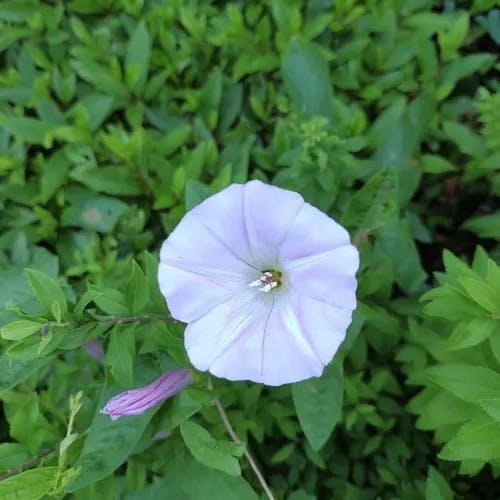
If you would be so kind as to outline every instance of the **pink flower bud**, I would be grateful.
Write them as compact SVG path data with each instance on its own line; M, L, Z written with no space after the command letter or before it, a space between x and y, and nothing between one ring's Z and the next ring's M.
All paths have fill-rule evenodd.
M192 375L190 371L185 369L176 369L165 373L148 385L123 392L111 398L100 412L104 414L108 414L113 421L124 415L137 415L158 404L181 391L185 387L192 382Z

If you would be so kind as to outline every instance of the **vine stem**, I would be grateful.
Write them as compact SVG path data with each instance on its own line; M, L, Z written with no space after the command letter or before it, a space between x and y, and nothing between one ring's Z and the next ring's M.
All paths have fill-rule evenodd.
M176 322L171 316L163 315L157 316L122 316L124 317L117 316L113 316L106 318L101 321L108 321L112 323L145 323L155 321L165 321L165 322L169 321Z
M171 322L175 323L178 321L167 315L159 315L155 316L108 316L98 317L90 321L80 323L60 322L56 322L50 321L46 324L49 328L50 326L63 327L70 327L74 328L83 326L90 323L103 323L107 322L112 324L133 323L147 323L157 321Z
M276 500L264 477L254 459L245 445L244 454L251 467L258 479L261 485L269 500ZM238 444L242 444L242 442L237 435L234 430L222 405L217 398L215 401L215 406L222 421L229 435L234 442Z
M48 455L54 451L52 448L48 448L43 450L37 455L31 458L27 461L15 467L8 470L1 475L0 476L0 482L23 471L29 468L34 465L40 460Z

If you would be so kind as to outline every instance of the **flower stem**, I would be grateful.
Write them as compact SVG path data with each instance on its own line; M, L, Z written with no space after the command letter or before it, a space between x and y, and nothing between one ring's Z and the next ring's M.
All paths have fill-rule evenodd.
M264 477L258 466L250 453L245 446L244 454L251 467L258 479L261 485L269 500L276 500ZM229 435L234 442L238 444L242 443L241 441L235 432L228 418L226 413L219 400L217 398L215 401L215 405L221 419Z

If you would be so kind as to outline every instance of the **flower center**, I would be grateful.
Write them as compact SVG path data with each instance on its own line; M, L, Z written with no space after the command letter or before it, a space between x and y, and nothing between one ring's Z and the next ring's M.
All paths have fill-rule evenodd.
M249 284L250 287L259 287L259 291L265 292L269 292L273 289L281 285L281 280L282 272L270 269L268 270L264 270L260 278L254 281Z

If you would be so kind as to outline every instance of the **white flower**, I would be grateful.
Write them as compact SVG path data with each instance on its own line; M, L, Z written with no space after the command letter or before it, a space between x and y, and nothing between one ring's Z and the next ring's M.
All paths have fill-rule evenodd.
M320 375L325 365L330 362L344 338L355 307L356 273L359 263L358 253L345 229L328 216L304 201L300 194L253 180L244 185L233 184L188 212L162 246L158 274L159 284L173 317L188 324L185 331L185 346L190 360L196 368L230 380L250 380L271 385L289 383Z

